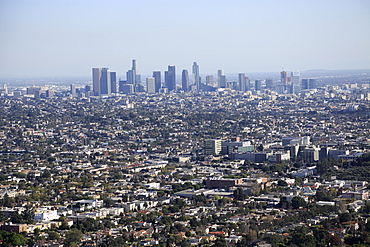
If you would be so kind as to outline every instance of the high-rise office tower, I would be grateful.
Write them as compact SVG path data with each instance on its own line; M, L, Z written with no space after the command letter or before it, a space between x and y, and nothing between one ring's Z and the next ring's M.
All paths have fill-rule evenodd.
M111 94L111 76L110 78L111 73L108 68L103 68L102 71L102 75L100 85L100 95L107 95Z
M111 93L117 93L117 89L116 76L116 72L110 72L110 76L111 88Z
M273 79L267 79L265 80L266 86L266 88L272 90L274 90L275 89L274 84L274 83Z
M98 96L100 93L100 86L101 72L102 68L94 68L92 69L93 83L93 92L94 96Z
M141 84L141 75L139 74L138 73L135 77L135 83L137 84Z
M226 88L227 86L227 84L226 75L221 75L220 78L220 88Z
M99 96L103 94L110 94L111 92L111 85L110 72L108 68L94 68L92 69L93 79L93 92L95 96Z
M249 77L246 77L246 90L249 91L251 90L251 86Z
M311 89L315 89L317 87L316 84L316 79L302 79L301 82L301 88L302 90Z
M9 91L8 90L7 84L3 84L3 90L2 90L5 95L8 94Z
M135 71L135 75L138 74L137 66L137 62L136 59L133 59L132 62L132 70Z
M301 82L301 90L304 90L309 89L309 80L307 79L302 79Z
M200 91L200 82L199 69L199 65L195 62L193 62L192 70L193 76L193 83L194 83L196 87L196 91Z
M229 89L230 87L232 90L239 91L240 90L239 83L236 81L230 81L232 82L228 82Z
M123 80L119 79L118 90L120 93L124 91L123 90L124 85L125 85L129 84L127 82L127 80Z
M127 84L133 84L133 85L135 84L135 80L136 76L135 77L134 72L133 70L129 70L126 72Z
M168 67L168 71L165 72L165 84L168 89L168 92L172 92L176 90L176 75L175 66L173 65L169 65Z
M71 84L70 87L70 92L72 96L76 96L76 85L75 84Z
M206 85L210 86L214 86L214 76L212 75L207 75L206 78Z
M137 63L135 59L133 59L132 62L132 66L131 70L128 70L126 74L127 79L127 83L129 84L133 84L135 85L141 82L141 77L139 73L138 72Z
M141 82L140 78L141 78L138 72L137 62L136 59L133 59L132 62L132 68L133 74L134 84L137 84Z
M247 91L246 77L244 73L239 73L238 76L239 90L244 93Z
M127 84L133 84L135 83L133 71L132 70L128 70L126 73L126 78Z
M155 92L159 92L162 87L161 76L161 71L153 71L153 76L155 80Z
M262 87L262 81L260 80L255 80L255 91L261 91Z
M145 92L144 84L143 86L141 83L137 83L139 84L136 84L134 88L134 92Z
M185 68L183 71L182 69L182 89L184 92L188 92L189 90L189 77L188 72Z
M153 77L149 77L146 79L147 87L147 93L153 93L157 92L155 90L155 78Z
M224 76L224 71L222 70L218 70L217 77L217 87L220 88L221 86L221 77Z
M124 84L123 83L121 92L125 94L135 93L134 92L134 85L132 84Z
M293 94L299 93L300 89L300 72L298 71L294 71L292 72L291 73L291 85L292 83L291 90L292 88L291 93L295 93Z
M284 71L281 71L280 75L281 75L279 84L278 84L276 89L278 94L284 94L288 93L288 89L291 88L287 85L289 80L288 76L288 72Z
M317 87L316 83L316 79L309 79L308 85L309 83L309 89L316 89Z
M280 84L283 85L287 85L288 79L288 72L284 71L281 72L281 77Z

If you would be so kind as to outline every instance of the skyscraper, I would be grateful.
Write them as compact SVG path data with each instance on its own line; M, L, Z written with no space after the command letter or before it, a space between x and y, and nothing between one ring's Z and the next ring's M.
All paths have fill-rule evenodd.
M291 90L292 88L291 93L295 94L299 92L300 90L300 72L298 71L294 71L292 72L291 73L292 83Z
M185 68L182 72L182 89L184 92L188 92L189 90L189 77L188 72Z
M289 86L287 85L289 80L288 77L288 72L284 71L281 71L281 75L279 84L278 84L276 89L278 94L284 94L288 93Z
M76 85L75 84L71 84L70 87L70 92L72 96L76 96Z
M309 79L309 89L316 89L317 87L316 83L316 79Z
M168 71L165 72L165 84L168 89L168 92L172 92L176 90L176 75L175 66L173 65L169 65L168 67Z
M140 83L140 76L138 72L137 62L136 59L133 59L132 62L132 67L133 75L134 83L135 85L139 83Z
M127 84L133 84L133 85L135 84L135 80L136 76L135 77L134 72L133 70L129 70L126 72Z
M111 85L110 72L108 68L94 68L92 69L93 79L93 92L95 96L99 96L103 94L110 94L111 92Z
M239 73L238 76L238 80L240 91L244 93L247 91L246 77L244 73Z
M275 90L274 82L273 79L267 79L265 80L266 86L266 88L271 90Z
M161 71L153 71L153 76L155 80L155 92L159 92L162 86L161 77Z
M100 83L100 95L107 95L111 94L111 76L110 78L111 73L108 68L103 68L101 74L102 72L102 75Z
M304 90L309 89L309 80L307 79L302 79L301 82L301 90Z
M93 92L94 96L98 96L100 93L100 86L101 72L102 68L94 68L92 69L93 83Z
M147 87L147 93L153 93L157 92L155 90L155 78L153 77L149 77L146 79Z
M127 79L127 83L129 84L133 84L135 85L140 83L141 81L141 77L139 73L138 72L137 63L135 59L133 59L132 62L132 66L131 70L128 70L126 74Z
M283 85L287 85L288 79L288 72L284 71L281 72L281 77L280 84Z
M206 78L206 85L208 86L212 86L213 88L214 84L214 76L212 75L207 75Z
M255 91L260 91L262 88L262 81L260 80L255 80Z
M120 78L118 86L118 90L121 94L122 91L123 93L124 85L128 85L127 80L121 80Z
M221 75L220 78L220 88L226 88L227 86L227 84L226 75Z
M217 80L217 86L218 88L222 87L221 84L221 77L224 76L224 71L222 70L218 70L217 77L218 75ZM224 86L225 88L225 85Z
M200 82L199 69L199 65L195 62L193 62L192 70L193 76L193 83L194 83L196 87L196 91L200 91Z
M133 59L132 62L132 69L135 73L135 75L138 74L137 65L136 59Z
M116 77L116 72L110 72L110 76L111 88L111 93L117 93Z

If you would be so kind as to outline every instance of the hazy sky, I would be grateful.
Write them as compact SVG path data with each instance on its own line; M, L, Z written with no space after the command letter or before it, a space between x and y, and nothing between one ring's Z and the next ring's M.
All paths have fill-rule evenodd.
M21 77L36 76L90 76L92 67L108 67L122 76L130 68L132 59L137 59L139 72L143 74L150 74L154 70L166 70L168 65L176 65L177 73L186 67L190 73L192 61L197 61L200 67L200 74L215 74L218 69L223 69L226 73L280 71L283 66L285 70L333 69L370 69L370 0L364 0L123 0L0 0L0 77L17 76Z

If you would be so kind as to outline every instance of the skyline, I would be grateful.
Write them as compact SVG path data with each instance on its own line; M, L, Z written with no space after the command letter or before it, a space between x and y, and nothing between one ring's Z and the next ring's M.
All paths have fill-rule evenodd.
M370 33L366 31L370 23L370 2L358 0L354 1L271 1L234 1L227 3L220 1L152 1L144 0L133 3L129 1L110 1L108 5L101 1L72 1L54 2L42 0L28 1L17 1L3 0L0 4L0 34L3 38L0 44L0 77L55 76L91 76L91 67L108 67L122 76L131 66L131 59L139 60L138 70L140 74L150 74L154 71L165 71L168 65L176 65L178 74L183 68L191 71L192 62L197 62L200 74L215 74L220 68L226 73L270 72L280 71L283 66L286 71L320 69L370 69Z

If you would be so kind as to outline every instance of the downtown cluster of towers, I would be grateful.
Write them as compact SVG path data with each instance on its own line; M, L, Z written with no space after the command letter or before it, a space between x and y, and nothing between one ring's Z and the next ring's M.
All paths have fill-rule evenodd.
M220 88L230 88L230 89L243 92L252 91L259 92L264 89L275 91L279 94L291 94L298 93L303 90L316 88L316 79L300 79L300 73L296 71L291 72L290 77L288 72L284 71L280 72L280 81L275 85L273 79L257 80L253 82L243 73L238 73L238 80L232 81L228 81L222 69L218 71L216 81L213 75L207 75L204 83L199 73L199 66L195 61L192 66L192 74L190 77L188 70L184 69L181 74L181 86L177 86L176 69L174 65L169 65L168 70L164 72L164 81L162 81L162 75L161 71L153 71L152 77L146 78L145 84L142 83L141 76L138 72L136 60L132 60L132 68L126 72L126 80L119 80L117 88L117 79L116 72L112 72L107 68L92 68L93 85L92 92L93 96L109 95L113 93L132 93L139 92L156 93L187 92L192 91L196 92L207 91L214 91Z

